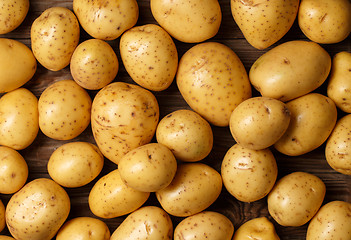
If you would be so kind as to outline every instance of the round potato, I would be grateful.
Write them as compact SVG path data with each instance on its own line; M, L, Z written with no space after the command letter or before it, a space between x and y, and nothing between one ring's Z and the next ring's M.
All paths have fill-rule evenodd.
M116 55L114 51L110 45L103 40L95 39L89 39L79 44L73 53L72 57L70 61L70 68L73 79L82 87L86 89L93 90L97 90L103 88L114 80L118 72L119 68L119 63Z
M216 212L210 211L204 211L188 217L182 220L177 226L174 231L174 240L185 240L202 239L203 237L214 240L231 240L234 232L234 227L231 221L227 217L222 214Z
M156 138L158 142L167 146L173 153L177 159L186 162L194 162L202 160L211 152L213 145L213 133L210 124L198 114L193 111L185 109L177 110L165 116L159 123L156 130Z
M103 1L78 0L73 0L73 10L77 17L81 25L86 32L93 37L98 39L105 40L113 40L119 37L123 32L132 27L136 24L139 15L139 11L138 4L136 0Z
M231 115L229 124L231 133L237 143L246 148L257 150L268 148L278 141L288 128L290 120L290 112L284 103L276 99L265 97L254 97L246 100L239 104L234 110Z
M37 67L37 62L31 50L27 46L20 42L16 40L8 39L4 38L0 38L0 93L7 92L14 90L20 87L26 83L32 78L36 71Z
M253 150L243 147L238 144L236 144L228 150L222 162L221 169L221 174L224 185L230 194L239 200L245 202L252 202L263 198L270 192L274 185L277 177L278 171L276 161L272 153L269 149L257 150Z
M28 176L28 166L25 160L20 153L13 149L5 146L0 146L0 193L5 194L12 194L16 192L22 188L25 184L27 180Z
M171 219L167 213L162 209L158 207L154 206L145 206L135 211L126 217L125 219L117 228L113 233L110 240L118 240L155 239L172 240L173 226Z
M110 240L110 231L106 223L98 219L90 217L77 217L68 221L61 227L56 236L56 240L78 240L76 239L83 240Z
M0 232L5 229L6 224L5 213L5 207L3 202L2 201L1 199L0 202Z
M104 164L104 158L102 154L98 148L93 144L86 142L71 142L62 145L55 150L50 157L47 166L48 172L51 178L56 182L62 186L71 188L80 187L85 185L89 183L98 176L102 169Z
M7 226L12 236L16 239L49 240L52 239L68 217L70 210L70 199L65 190L52 180L44 178L38 178L28 183L19 191L11 197L6 207L6 220Z
M30 4L29 0L17 0L14 4L13 0L3 0L0 4L0 34L5 34L10 32L17 28L23 21L27 15L29 8Z
M265 217L258 217L260 218L255 218L248 221L241 225L236 231L232 240L250 240L254 239L265 240L280 240L280 239L276 232L273 224Z
M34 94L28 90L24 88L20 88L7 93L0 98L0 145L10 147L16 150L21 150L28 147L35 139L37 135L39 130L38 107L38 100Z
M165 211L172 215L180 217L186 217L200 212L204 210L212 204L217 199L221 192L222 188L222 179L220 174L216 170L209 166L201 163L185 163L180 165L179 165L175 176L170 185L156 192L156 197Z
M52 71L58 71L68 66L72 55L79 42L80 32L79 22L73 12L66 8L62 7L52 7L47 9L37 18L33 21L31 28L31 44L34 55L40 64Z
M61 80L52 84L43 91L38 101L39 115L39 125L42 132L49 137L58 140L69 140L74 138L81 134L86 129L90 122L92 100L87 92L75 82L72 80Z
M220 43L212 42L207 42L198 44L189 49L181 58L176 76L177 85L181 94L190 107L212 124L216 126L228 126L231 113L239 103L251 97L251 86L244 66L236 54L228 47Z
M146 25L134 27L123 34L120 41L120 52L123 63L128 73L135 82L145 88L154 91L161 91L167 89L172 83L176 73L178 65L178 56L177 49L172 39L166 31L157 25L153 24L148 24Z
M268 196L268 211L277 223L283 226L290 226L294 227L301 226L308 222L317 212L322 204L326 191L325 185L321 179L312 174L304 172L294 172L285 176L278 181Z

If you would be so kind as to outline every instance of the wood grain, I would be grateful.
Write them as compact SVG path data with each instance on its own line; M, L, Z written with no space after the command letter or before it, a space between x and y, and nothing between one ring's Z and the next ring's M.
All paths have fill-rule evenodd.
M327 191L325 202L340 200L351 202L351 177L336 172L329 167L325 159L323 146L307 154L297 157L289 157L272 150L277 160L279 172L278 178L295 171L306 171L316 175L322 179L326 185ZM300 227L281 227L270 217L267 209L266 198L253 203L246 203L238 201L223 188L222 193L218 199L209 209L223 213L230 219L236 228L249 219L261 216L267 216L274 224L278 234L282 240L298 240L305 239L307 225ZM240 58L248 71L253 62L266 51L283 42L296 39L305 39L296 22L288 33L277 43L265 50L257 50L248 44L231 16L229 0L219 0L223 15L221 27L217 35L208 41L217 41L229 46ZM59 141L50 139L40 132L32 145L20 152L28 163L30 172L28 181L41 177L49 177L46 168L47 162L51 154L55 149L68 141ZM18 40L30 47L30 28L32 23L45 9L55 6L67 7L72 10L72 0L31 0L30 10L23 24L12 32L1 36ZM210 155L202 161L220 171L221 162L227 150L235 143L228 128L212 126L214 134L214 146ZM68 67L58 72L51 72L39 65L35 76L24 87L28 88L39 98L40 94L46 87L54 82L65 79L72 79L70 72ZM72 208L69 218L81 216L94 216L88 208L88 193L97 179L83 187L72 189L66 189L71 199ZM161 117L175 110L189 108L180 94L174 82L166 91L154 93L160 104ZM139 19L137 25L142 25L148 23L156 23L151 13L149 0L138 0L140 11ZM119 40L109 41L119 58L120 62L120 69L115 81L134 83L126 72L121 61L118 48ZM351 51L351 42L349 36L344 42L323 46L332 56L336 53L342 51ZM72 141L86 141L94 143L90 125L84 132ZM125 217L104 220L108 225L112 233ZM180 58L193 44L183 43L175 40ZM106 159L104 168L99 177L116 168L115 164ZM159 205L155 197L152 193L145 205ZM91 38L82 28L81 41ZM0 195L5 205L12 195ZM326 84L323 84L317 91L325 94ZM172 217L175 226L182 218ZM97 91L88 91L93 99ZM1 234L10 235L6 228ZM339 111L340 117L344 114Z

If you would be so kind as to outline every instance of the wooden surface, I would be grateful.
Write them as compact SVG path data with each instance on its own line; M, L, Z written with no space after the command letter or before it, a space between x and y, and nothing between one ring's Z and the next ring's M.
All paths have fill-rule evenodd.
M278 153L272 149L277 161L279 171L278 178L295 171L306 171L316 175L322 179L326 185L327 191L325 202L340 200L351 202L351 177L336 172L329 167L324 156L324 145L314 151L299 157L289 157ZM247 220L261 216L267 216L275 225L278 234L282 240L298 240L305 239L307 225L300 227L283 227L274 222L267 212L266 198L253 203L244 203L238 201L223 188L222 193L218 199L209 209L220 212L227 216L237 228ZM247 71L256 59L270 48L263 51L256 50L248 44L231 16L229 0L220 0L223 17L221 27L217 35L209 40L224 43L235 51L246 67ZM50 139L39 132L37 139L27 149L20 151L28 163L30 172L28 181L41 177L49 177L46 168L47 162L52 152L59 146L69 141L58 141ZM67 7L72 10L72 0L30 0L31 4L29 13L20 27L8 34L0 36L18 40L30 47L30 27L35 18L39 16L45 9L55 6ZM229 132L229 128L217 127L212 126L214 134L214 148L208 157L202 161L220 171L221 162L227 150L235 143ZM72 79L68 67L58 72L51 72L39 65L36 73L32 80L24 86L29 89L38 97L46 87L56 81L67 79ZM172 111L183 108L189 108L178 91L175 81L166 91L155 93L160 105L161 118ZM81 216L94 216L88 208L88 193L97 179L82 188L66 189L71 199L72 208L69 218ZM142 25L148 23L156 23L151 13L148 0L138 0L140 11L139 19L137 25ZM133 82L125 70L121 61L118 47L119 39L109 42L119 57L120 63L120 69L115 81ZM328 45L322 45L332 56L339 51L351 51L350 37L338 44ZM305 39L296 22L286 36L272 47L289 40L298 39ZM94 142L91 131L90 125L83 134L73 140ZM112 233L125 217L104 220L108 225ZM175 41L178 49L179 57L194 44L187 44ZM113 163L106 159L104 168L99 177L104 175L117 167ZM159 205L153 193L144 205ZM12 195L0 195L5 204ZM81 41L90 38L82 29ZM316 91L325 93L325 84ZM173 217L174 226L182 219ZM97 91L89 91L92 99ZM2 234L9 234L6 228Z

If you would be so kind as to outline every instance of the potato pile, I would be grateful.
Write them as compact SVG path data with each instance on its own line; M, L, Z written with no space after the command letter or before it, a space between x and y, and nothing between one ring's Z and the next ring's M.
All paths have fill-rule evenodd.
M0 5L0 96L0 221L0 239L66 240L81 239L117 240L138 239L162 239L189 240L193 239L238 240L252 239L273 240L284 239L284 228L305 227L303 235L306 239L351 240L351 200L326 197L329 189L322 175L309 170L279 173L284 158L300 160L317 150L322 150L326 164L334 174L351 181L351 53L340 47L333 57L327 46L349 44L351 28L351 2L347 0L280 0L272 1L250 0L207 0L140 1L134 0L106 1L74 0L48 7L29 22L30 44L8 37L22 27L31 6L29 0L3 1ZM236 52L222 35L236 27L250 52L257 51L260 55L248 65L241 52ZM53 143L45 157L45 174L32 173L35 163L28 161L27 156L38 146L48 149L45 141ZM238 220L234 207L218 205L228 202L250 206L260 202L264 210L245 219ZM286 37L294 25L303 37ZM81 191L85 191L78 204L70 195ZM175 92L178 98L176 107L167 95ZM142 9L148 9L153 19L144 20ZM74 206L87 207L84 217ZM118 218L118 225L109 224ZM140 3L149 5L140 9Z

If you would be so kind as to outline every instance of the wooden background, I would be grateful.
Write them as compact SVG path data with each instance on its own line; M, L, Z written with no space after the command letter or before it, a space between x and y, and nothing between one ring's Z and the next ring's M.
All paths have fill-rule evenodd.
M324 145L312 152L298 157L290 157L282 155L272 149L277 161L279 173L278 178L295 171L305 171L316 175L323 180L327 188L325 203L334 200L342 200L351 202L351 177L336 172L329 167L324 156ZM266 198L253 203L245 203L238 201L227 192L223 186L222 193L218 199L209 209L223 213L231 220L236 229L244 222L255 217L265 216L272 220L278 234L282 240L298 240L305 239L307 225L300 227L283 227L274 222L267 211ZM298 39L306 39L296 22L286 36L267 50L257 50L248 44L233 19L230 10L230 0L219 0L223 15L221 27L217 35L208 41L214 41L222 43L230 47L240 58L248 71L253 62L261 55L273 47L283 42ZM55 149L68 141L58 141L50 139L39 132L38 137L31 146L20 152L26 160L30 171L28 181L41 177L49 177L46 168L47 162L51 154ZM45 9L55 6L67 7L72 10L72 0L31 0L30 11L22 25L12 32L1 36L18 40L30 47L30 28L32 23ZM214 148L208 157L202 161L220 171L221 162L227 150L235 143L229 132L229 128L217 127L212 126L214 134ZM39 65L36 74L25 86L38 97L46 87L56 81L67 79L72 79L68 67L58 72L51 72ZM160 118L173 111L183 108L189 108L179 93L175 81L167 90L155 93L160 105ZM88 216L94 217L88 206L88 193L97 179L91 183L80 188L66 189L71 199L72 208L69 217ZM149 23L156 23L151 13L149 0L138 0L140 11L139 19L137 25L141 25ZM120 59L118 46L119 40L109 41L119 58L120 69L115 81L133 82L126 72ZM344 42L323 46L332 56L336 53L342 51L351 51L351 42L349 36ZM90 125L84 133L71 141L85 141L94 142L91 131ZM104 220L108 225L112 233L125 217ZM184 52L194 45L179 42L175 40L180 58ZM106 159L104 168L98 178L115 169L116 165ZM145 205L159 205L153 193ZM81 41L91 38L81 29ZM5 205L12 195L0 195ZM316 91L325 93L326 83ZM175 227L181 218L172 217ZM97 91L88 91L93 99ZM10 234L6 228L1 234ZM340 111L339 116L344 115Z

